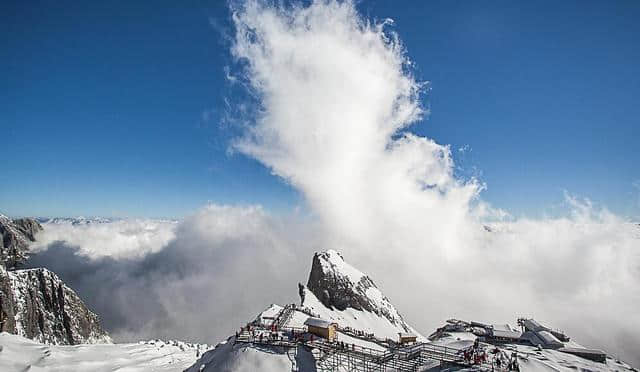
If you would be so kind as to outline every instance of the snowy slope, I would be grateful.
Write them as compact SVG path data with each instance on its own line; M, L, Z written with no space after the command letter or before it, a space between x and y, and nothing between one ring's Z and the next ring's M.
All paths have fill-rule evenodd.
M315 361L312 354L302 347L292 350L284 350L277 348L265 348L249 346L241 344L234 344L232 338L227 342L221 343L213 350L206 353L185 372L246 372L261 371L265 372L288 371L315 371Z
M341 327L347 327L373 334L377 337L383 339L387 338L397 340L399 331L403 333L408 332L415 334L420 340L426 340L421 334L405 323L399 324L394 324L384 317L371 312L349 308L342 310L332 310L323 305L315 296L315 295L306 288L304 288L305 294L305 298L302 305L316 314L321 318L335 322Z
M336 322L342 327L349 327L375 334L379 338L397 339L399 332L415 334L420 339L426 339L406 323L398 311L384 294L377 287L371 278L345 261L342 255L334 250L314 254L310 275L307 285L299 288L302 306L308 308L322 317Z
M62 346L45 345L19 336L2 332L0 336L0 371L5 372L41 371L62 372L99 372L116 371L139 372L147 371L168 372L181 372L194 363L210 346L172 341L167 342L159 341L148 341L139 343Z

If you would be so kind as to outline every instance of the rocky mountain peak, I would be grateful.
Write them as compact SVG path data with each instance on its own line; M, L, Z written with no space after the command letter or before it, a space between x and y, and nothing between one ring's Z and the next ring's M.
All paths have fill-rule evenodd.
M99 317L88 309L78 295L61 280L55 273L43 268L9 271L3 270L0 274L0 283L2 291L0 298L0 330L26 337L42 343L70 345L85 343L110 343L111 339L101 327L99 321Z
M100 325L98 316L88 309L78 295L61 280L55 273L43 268L23 270L14 269L28 258L29 243L35 241L37 233L43 229L39 222L30 218L24 218L12 220L0 214L0 331L15 334L48 344L73 345L83 343L108 343L112 341Z
M0 264L8 268L13 268L26 260L28 255L29 244L35 240L35 235L44 228L36 220L29 218L24 218L12 220L3 215L0 215Z
M313 257L312 266L307 285L308 290L312 292L325 307L342 311L348 308L356 310L369 312L385 318L390 322L406 331L410 329L401 316L389 300L377 287L371 278L346 262L341 254L333 249L323 252L315 253ZM302 286L300 289L301 297L304 292Z

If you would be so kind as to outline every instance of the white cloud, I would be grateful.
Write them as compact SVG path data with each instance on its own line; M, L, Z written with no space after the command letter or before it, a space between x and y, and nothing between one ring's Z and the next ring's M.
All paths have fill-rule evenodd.
M50 244L57 241L65 241L68 245L79 247L79 253L92 258L106 257L119 258L141 257L146 254L159 251L175 236L174 232L177 222L173 221L136 219L118 220L108 223L94 223L79 225L73 225L69 223L49 223L45 225L45 229L37 236L37 242L32 245L31 250L35 252L43 250Z
M422 85L411 75L407 56L396 35L385 30L385 26L360 18L352 2L314 1L308 6L280 7L249 0L234 13L236 37L232 52L244 69L244 77L254 96L258 96L260 108L247 132L233 144L234 148L258 160L300 190L321 222L333 248L343 249L348 257L372 273L415 324L427 332L449 316L460 315L485 320L512 321L520 314L536 315L558 327L563 327L595 346L607 346L629 356L640 343L639 336L630 336L633 342L620 342L622 333L640 328L640 318L634 308L640 301L638 237L632 225L603 209L596 208L588 201L566 196L571 212L567 218L531 220L518 219L496 225L498 232L488 233L484 228L487 220L504 220L509 213L492 207L478 197L483 185L472 179L466 182L456 179L450 148L407 131L422 113L418 94Z
M148 226L156 226L156 234L169 233L164 224L159 228L156 221L120 221L89 226L64 226L46 225L39 251L28 263L33 267L44 266L54 271L81 295L87 304L100 315L105 326L116 340L127 341L149 338L180 339L213 343L223 339L251 319L264 307L272 302L287 303L297 300L297 281L304 281L310 267L312 253L323 248L318 242L320 238L305 219L271 215L258 206L230 206L208 205L179 223L170 225L171 239L149 238Z

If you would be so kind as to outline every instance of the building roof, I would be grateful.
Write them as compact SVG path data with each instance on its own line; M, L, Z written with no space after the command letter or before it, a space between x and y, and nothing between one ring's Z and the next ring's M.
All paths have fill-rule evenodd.
M519 339L522 335L522 333L518 331L510 330L506 330L494 329L492 332L493 336L496 337L512 339Z
M528 340L532 345L536 346L544 344L544 341L540 339L541 338L537 336L535 332L531 331L526 331L522 336L523 341L524 340Z
M591 360L599 362L606 362L606 358L607 356L605 352L600 350L595 349L573 348L564 347L558 349L558 351L571 354L585 358Z
M400 332L398 333L400 338L416 338L417 336L411 333L404 333Z
M559 351L569 353L573 353L592 354L601 354L605 355L607 354L603 351L598 349L576 348L578 347L564 347L557 350Z
M493 330L512 331L513 331L513 328L508 324L492 324L491 327Z
M564 346L564 344L554 336L554 335L547 331L538 331L540 332L536 332L537 336L544 342L545 346L556 346L560 347Z
M535 331L547 330L547 328L543 326L535 320L533 319L525 319L524 321L524 325L526 330Z
M304 323L304 325L321 328L329 328L330 325L335 323L330 322L330 321L318 318L313 317L309 317Z

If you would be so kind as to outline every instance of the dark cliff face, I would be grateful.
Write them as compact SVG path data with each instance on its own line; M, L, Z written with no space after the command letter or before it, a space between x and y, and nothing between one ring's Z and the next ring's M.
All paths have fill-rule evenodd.
M15 333L16 328L15 323L15 301L11 285L11 280L9 274L4 267L5 266L0 265L0 332Z
M327 266L322 264L328 262L328 252L321 253L315 253L312 262L312 267L308 281L307 286L326 307L343 311L347 308L352 308L356 310L374 312L375 308L370 302L365 293L367 288L375 285L371 279L367 276L362 276L355 287L346 277L334 271L326 270Z
M4 216L0 215L0 263L8 268L14 268L27 259L28 255L28 249L30 242L35 241L35 235L44 228L34 219L26 218L12 220Z
M6 272L11 290L7 293L3 287L3 293L8 297L12 297L13 301L2 304L2 312L7 315L2 327L4 331L20 335L44 343L73 345L83 343L100 343L111 342L110 338L100 325L98 316L89 310L73 290L67 286L52 272L42 268L37 269L19 270ZM13 313L13 322L10 321L10 313Z
M0 247L0 331L16 334L44 343L73 345L83 343L95 343L112 342L100 325L98 316L89 310L72 289L67 286L52 272L46 269L12 270L27 259L29 244L34 241L37 233L43 229L37 221L27 218L12 220L0 214L0 236L2 245Z
M43 230L43 228L39 222L34 219L30 218L21 218L19 219L14 219L13 222L19 231L32 242L36 241L35 237L37 233Z
M311 270L307 284L307 288L328 308L343 311L348 308L360 311L367 311L388 319L391 323L401 327L406 330L410 329L401 316L386 297L380 292L370 277L357 270L345 262L343 258L337 251L328 251L314 254ZM302 297L304 287L300 287L299 291ZM305 298L301 298L303 303Z

